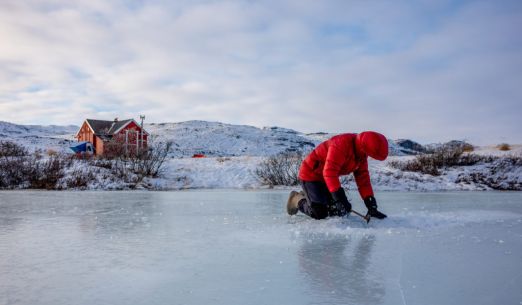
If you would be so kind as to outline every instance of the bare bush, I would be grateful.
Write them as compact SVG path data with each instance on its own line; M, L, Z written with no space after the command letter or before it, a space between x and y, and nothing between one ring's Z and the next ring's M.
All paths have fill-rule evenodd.
M270 157L261 163L259 167L254 171L258 178L263 184L271 186L293 186L299 184L298 175L299 169L304 157L303 152L284 152Z
M157 177L164 171L164 163L172 149L174 143L170 141L164 142L151 142L147 147L137 150L126 149L119 141L115 140L110 142L106 145L107 149L104 155L104 159L95 161L95 166L104 167L110 169L113 174L117 177L128 183L138 183L146 177Z
M53 155L47 159L40 161L33 158L29 164L30 175L28 176L29 188L40 189L56 189L57 183L64 175L64 169L68 164L68 160L63 156L57 155Z
M32 164L36 161L34 156L29 156L28 150L23 146L11 141L0 141L0 188L15 188L30 184L27 182L33 174Z
M16 157L27 156L28 154L28 150L23 146L12 141L0 141L0 158L5 157Z
M26 181L29 174L28 167L26 166L28 158L24 156L8 157L0 158L0 188L13 188L17 187L21 185Z
M148 177L158 177L162 172L164 163L169 154L172 150L173 142L168 141L166 142L156 142L149 146L147 150L143 150L137 154L129 158L129 166L132 172L138 175Z
M511 146L507 143L502 143L498 145L497 148L501 151L507 151L511 150Z
M84 189L88 187L89 183L96 180L96 173L94 168L86 167L82 169L74 169L67 177L64 182L65 184L65 188Z
M59 155L53 156L46 159L40 159L38 155L33 154L26 156L17 156L0 158L0 188L24 188L47 189L55 189L57 185L58 180L64 176L64 169L70 165L71 160Z
M112 179L126 183L128 187L133 187L146 177L158 177L164 169L164 164L172 148L172 142L161 142L155 143L143 149L135 150L131 153L127 151L122 151L123 155L113 155L109 158L78 160L73 156L65 155L53 152L44 157L41 152L28 153L25 147L12 142L0 142L0 188L24 188L47 189L80 188L84 188L97 179L97 175L102 171ZM81 167L73 168L77 162L82 162Z
M103 149L103 153L102 158L104 159L108 159L108 160L125 158L129 155L126 152L124 144L119 140L117 139L112 139L112 140L105 142L104 141Z
M89 164L93 166L102 168L109 169L109 170L113 168L113 163L112 161L107 159L98 158L96 159L91 159L90 163Z
M46 153L48 157L49 156L57 156L59 154L56 150L52 149L47 149Z
M476 148L472 145L467 143L465 143L462 148L463 148L463 152L473 152L475 149Z
M515 168L519 168L522 167L522 156L513 156L496 157L492 158L490 162L482 169L474 171L466 171L459 174L455 182L458 183L473 184L485 186L495 190L505 190L522 191L522 180L519 176L511 174Z
M466 147L464 146L446 146L444 145L434 150L434 153L418 155L415 159L408 161L400 161L396 160L388 163L391 167L406 171L417 172L437 176L441 174L441 169L453 166L470 166L482 162L491 162L496 158L492 156L482 156L474 154L464 154Z

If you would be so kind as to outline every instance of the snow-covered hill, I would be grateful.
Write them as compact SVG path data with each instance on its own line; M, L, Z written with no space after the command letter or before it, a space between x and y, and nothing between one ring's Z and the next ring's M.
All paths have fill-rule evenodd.
M176 123L145 124L145 129L151 134L153 138L162 141L171 141L175 144L171 157L190 157L196 154L203 154L209 157L254 156L268 156L287 151L309 151L321 142L335 135L327 133L316 133L306 134L290 129L278 127L266 127L260 128L252 126L227 124L218 122L198 121L188 121ZM69 152L69 147L79 127L74 125L62 126L19 125L0 121L0 139L14 141L25 146L32 151L39 149L45 151L50 150ZM398 145L396 141L390 140L390 154L396 156L408 154L408 150Z
M146 129L154 136L163 141L168 140L173 141L175 149L172 155L178 157L191 156L195 154L203 154L210 157L245 156L268 156L287 151L309 151L323 141L335 135L323 132L306 134L290 129L278 127L267 127L259 128L251 126L226 124L217 122L197 121L185 121L187 122L173 123L146 124ZM406 155L408 151L400 147L395 141L389 140L390 154L396 156Z
M293 130L277 127L271 127L259 128L251 126L226 124L217 122L197 121L186 121L188 122L172 123L148 124L144 127L154 136L163 141L168 140L173 141L175 149L173 155L177 157L190 156L194 154L203 154L210 157L247 156L266 156L275 154L284 151L310 150L321 141L317 138L307 137L306 135Z
M32 151L39 149L44 151L51 150L63 152L69 151L70 143L74 141L74 134L78 131L79 127L73 125L65 126L49 125L51 126L31 125L21 125L0 121L0 140L9 141L13 141L22 145Z

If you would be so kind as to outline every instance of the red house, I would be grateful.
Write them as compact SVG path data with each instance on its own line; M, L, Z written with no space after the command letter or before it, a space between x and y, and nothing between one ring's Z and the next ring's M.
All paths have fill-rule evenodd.
M121 151L127 153L135 152L147 147L149 134L133 119L119 120L117 118L112 121L86 119L80 128L75 137L80 142L86 141L92 143L95 155L104 155L110 147L114 147L116 145L121 148Z

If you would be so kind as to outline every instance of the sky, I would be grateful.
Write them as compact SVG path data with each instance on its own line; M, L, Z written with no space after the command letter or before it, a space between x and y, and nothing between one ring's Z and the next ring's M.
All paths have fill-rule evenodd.
M190 120L202 120L258 126L280 126L304 132L359 132L365 130L379 131L389 138L409 138L424 143L441 142L453 139L466 140L475 144L522 143L522 1L473 1L427 0L406 1L312 0L163 1L115 0L1 0L0 8L0 120L19 124L80 125L85 118L105 119L146 117L146 122L178 122Z

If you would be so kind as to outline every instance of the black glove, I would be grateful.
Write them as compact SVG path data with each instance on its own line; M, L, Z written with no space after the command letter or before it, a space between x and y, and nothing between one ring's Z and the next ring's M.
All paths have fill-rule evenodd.
M364 201L365 204L368 209L368 214L372 217L378 218L379 219L383 219L387 217L388 216L384 214L377 210L377 205L376 200L373 196L369 196L365 198Z
M332 197L334 201L335 205L337 205L337 209L339 210L339 216L343 216L351 212L352 206L349 202L346 196L344 189L342 187L337 190L336 191L331 193Z

